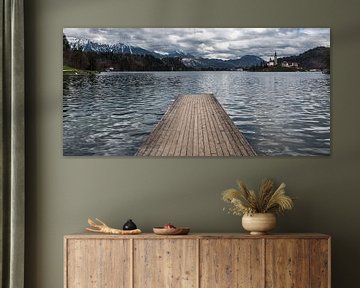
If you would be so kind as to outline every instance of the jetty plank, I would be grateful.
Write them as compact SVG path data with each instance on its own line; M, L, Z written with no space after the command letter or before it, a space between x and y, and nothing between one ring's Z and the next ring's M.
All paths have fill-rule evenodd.
M232 156L255 156L256 153L244 136L229 117L224 109L214 96L213 94L194 94L190 95L179 95L160 121L141 146L136 154L138 156Z

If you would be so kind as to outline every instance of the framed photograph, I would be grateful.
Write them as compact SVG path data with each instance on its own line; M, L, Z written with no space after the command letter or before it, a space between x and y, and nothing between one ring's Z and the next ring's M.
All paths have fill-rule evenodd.
M168 156L209 157L274 156L311 156L330 155L330 29L325 28L78 28L63 28L63 156Z

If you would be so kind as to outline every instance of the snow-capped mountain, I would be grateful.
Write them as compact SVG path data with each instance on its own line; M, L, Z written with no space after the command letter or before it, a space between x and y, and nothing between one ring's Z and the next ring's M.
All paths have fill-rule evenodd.
M85 52L91 52L106 53L108 52L120 54L125 54L146 55L159 56L157 53L149 51L140 47L129 45L123 43L109 44L103 44L92 41L88 39L81 39L73 37L67 37L71 49L78 50Z
M193 57L184 57L186 58L182 58L181 60L187 68L188 67L196 68L198 67L202 67L202 64L201 59Z
M83 39L72 37L67 37L69 44L71 49L75 50L79 50L85 52L94 52L103 53L110 52L118 54L123 54L146 55L151 55L157 58L163 58L167 57L172 58L193 58L195 57L181 50L171 51L172 52L154 51L150 51L143 48L122 43L110 44L104 44L95 42L88 39Z
M186 57L182 58L182 62L188 67L199 68L207 68L224 69L228 69L247 68L253 66L255 66L266 63L263 59L257 56L251 55L246 55L236 59L225 60L219 59L200 58L190 57Z
M177 51L173 51L167 54L167 57L172 57L176 58L174 57L181 58L194 58L194 56L182 50L175 50Z

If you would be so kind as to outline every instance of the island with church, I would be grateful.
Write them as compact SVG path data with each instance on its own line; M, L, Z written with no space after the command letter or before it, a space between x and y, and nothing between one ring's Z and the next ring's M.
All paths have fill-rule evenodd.
M298 71L303 72L307 71L314 72L322 72L330 75L330 47L316 47L296 56L281 57L279 58L275 50L273 57L270 57L269 61L265 61L257 65L247 68L246 71L261 72L296 72Z

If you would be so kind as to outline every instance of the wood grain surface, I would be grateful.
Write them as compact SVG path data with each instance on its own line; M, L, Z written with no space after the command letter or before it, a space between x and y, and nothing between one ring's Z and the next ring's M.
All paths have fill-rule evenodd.
M193 288L197 287L197 253L197 241L189 239L165 239L155 240L134 240L134 271L136 271L134 278L134 288L175 287L184 287Z
M220 104L212 94L196 94L192 95L179 95L163 117L139 149L136 155L141 156L254 156L256 153L246 139L233 122Z
M78 288L98 288L102 287L111 288L131 288L131 257L130 240L98 240L90 239L88 240L72 240L67 242L66 258L67 260L67 277L65 280L65 287Z
M207 240L202 240L200 250L200 287L227 288L239 287L258 288L263 287L263 277L262 272L264 267L263 256L263 247L261 239L252 240L248 239L211 239Z
M317 233L296 233L278 234L274 233L262 235L251 235L248 233L190 233L186 235L157 235L153 233L144 233L137 235L114 235L98 233L82 232L84 233L79 233L69 234L64 236L65 239L119 239L173 239L208 239L212 238L217 239L328 239L331 237L329 235Z
M169 288L253 288L331 288L331 255L330 236L322 234L275 234L256 236L250 236L246 234L226 234L202 233L181 236L146 234L128 236L124 235L75 234L65 236L64 249L64 288L104 288Z
M330 287L326 285L331 282L330 276L330 272L331 268L330 265L331 261L330 256L331 258L330 251L330 241L323 239L313 239L310 243L310 287L317 288L325 288Z

